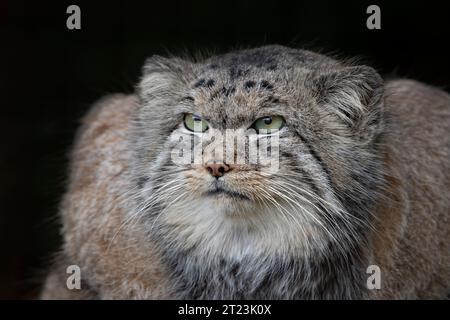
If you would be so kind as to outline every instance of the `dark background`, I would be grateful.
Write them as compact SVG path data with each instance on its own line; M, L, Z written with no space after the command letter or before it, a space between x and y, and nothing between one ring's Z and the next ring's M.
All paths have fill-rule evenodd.
M0 298L35 298L51 254L58 248L60 241L58 232L57 209L64 187L67 168L67 153L70 148L78 120L94 100L109 92L131 92L139 76L141 67L146 57L155 54L194 52L207 49L222 52L235 48L274 43L338 53L344 57L358 56L388 77L397 76L414 78L446 89L450 88L449 12L443 2L423 1L392 1L388 3L361 1L347 1L343 4L336 1L206 1L85 2L74 1L49 4L39 2L21 3L16 1L0 2L0 137L2 141L0 155ZM382 29L370 31L366 27L366 7L371 4L378 4L381 8ZM66 25L66 7L74 3L81 7L81 30L67 30Z

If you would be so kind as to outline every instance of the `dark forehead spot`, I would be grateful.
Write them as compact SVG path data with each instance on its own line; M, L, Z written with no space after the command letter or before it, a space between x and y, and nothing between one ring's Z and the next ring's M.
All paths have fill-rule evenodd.
M209 65L208 64L208 68L214 70L219 68L219 65L214 63Z
M275 64L271 64L273 65L268 66L268 68L266 68L270 71L273 71L277 69L277 65Z
M246 75L248 72L248 70L244 70L236 66L232 66L229 71L230 78L231 80L235 80L241 77Z
M254 87L255 87L256 84L255 81L249 80L250 81L246 81L244 84L244 88L246 89L250 89Z
M194 88L198 88L199 87L204 86L204 85L206 81L205 79L200 79L194 84Z
M266 101L270 103L278 103L279 101L279 99L273 96L269 96Z
M210 101L212 101L222 96L228 97L236 92L236 90L235 86L231 86L227 87L223 86L222 88L215 90L214 91L210 96Z
M231 86L227 88L225 87L224 86L221 90L221 93L227 97L230 95L235 93L236 89L234 86Z
M267 90L271 90L273 89L273 85L272 85L266 80L262 80L260 83L261 87Z
M194 98L190 96L187 96L183 98L183 100L190 101L194 101Z
M213 79L209 79L206 83L206 86L210 88L210 87L214 86L215 82Z

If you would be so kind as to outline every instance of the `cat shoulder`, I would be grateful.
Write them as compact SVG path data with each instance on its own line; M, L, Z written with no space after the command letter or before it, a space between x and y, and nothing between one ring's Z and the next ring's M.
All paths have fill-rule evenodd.
M78 133L78 138L82 137L85 139L92 138L101 135L109 130L118 129L128 125L130 118L138 103L137 96L132 94L128 95L124 94L112 94L104 97L94 103L87 113L81 120L81 125Z

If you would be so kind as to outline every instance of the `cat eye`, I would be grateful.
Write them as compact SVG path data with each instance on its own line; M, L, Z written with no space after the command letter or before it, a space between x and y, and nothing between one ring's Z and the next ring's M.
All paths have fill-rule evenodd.
M257 119L254 123L253 122L252 128L259 132L260 131L267 130L263 133L267 134L276 132L280 130L285 125L285 121L283 117L279 116L268 116Z
M205 132L208 128L208 124L206 121L202 120L199 116L189 113L190 114L185 114L184 119L184 124L186 128L187 129L194 132Z

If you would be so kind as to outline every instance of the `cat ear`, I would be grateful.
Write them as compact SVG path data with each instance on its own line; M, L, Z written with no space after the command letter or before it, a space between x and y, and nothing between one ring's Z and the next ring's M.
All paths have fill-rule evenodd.
M154 97L163 95L183 84L184 75L186 74L186 69L189 67L190 63L184 60L177 58L168 58L156 55L154 55L146 60L142 71L142 76L139 85L139 90L142 97Z
M340 118L350 126L363 126L377 123L381 116L383 104L384 85L383 80L379 74L372 68L367 66L352 66L333 71L329 73L320 75L314 82L316 96L319 104L332 108Z

